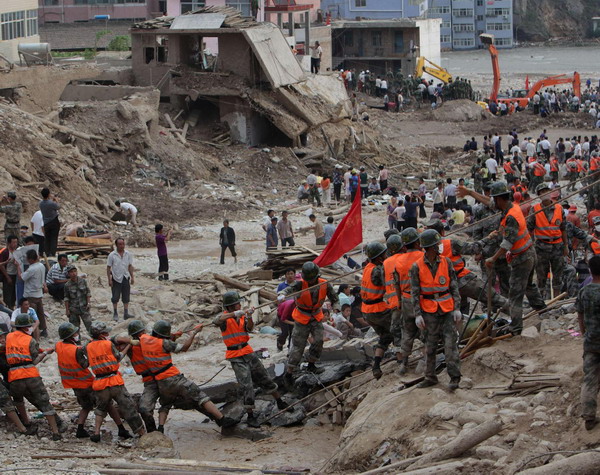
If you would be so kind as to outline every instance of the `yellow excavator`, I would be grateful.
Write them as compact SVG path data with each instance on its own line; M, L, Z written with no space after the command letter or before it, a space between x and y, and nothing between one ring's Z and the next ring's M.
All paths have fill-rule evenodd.
M440 66L430 61L426 57L420 56L417 60L415 71L415 77L422 77L424 73L426 73L434 77L445 84L447 84L452 81L452 76L447 70Z

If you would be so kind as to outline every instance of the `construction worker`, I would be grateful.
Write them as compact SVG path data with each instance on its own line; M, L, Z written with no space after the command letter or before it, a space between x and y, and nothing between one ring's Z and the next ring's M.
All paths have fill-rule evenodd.
M384 299L386 292L386 283L383 263L386 256L387 247L376 240L366 245L366 254L369 260L363 271L360 297L362 301L361 308L363 315L380 338L375 348L375 354L372 370L373 376L377 379L381 378L382 372L380 366L384 353L392 342L401 340L401 333L395 336L391 333L392 313ZM401 327L397 325L397 329L401 331ZM401 361L399 352L398 354L399 362Z
M403 230L400 237L400 243L407 252L396 254L394 260L386 259L384 266L389 305L397 305L392 315L392 326L396 327L398 317L402 326L400 333L394 328L392 332L394 336L401 335L400 341L399 374L402 375L406 373L408 368L408 359L412 351L413 344L419 333L419 329L416 325L411 295L409 272L412 266L423 254L420 247L418 231L414 228L410 227ZM394 235L387 242L388 250L393 249L399 245Z
M247 413L247 424L252 427L259 427L260 423L253 411L255 403L255 393L254 384L262 388L264 392L272 395L276 402L278 409L282 410L290 407L281 397L277 385L268 375L262 363L252 348L248 343L250 339L249 333L254 329L254 323L252 319L253 308L241 310L240 294L236 291L228 291L223 296L223 307L225 312L214 319L213 323L221 329L222 337L227 349L225 357L230 362L239 384L244 407Z
M542 201L533 206L533 213L527 217L527 229L534 235L537 260L536 268L537 282L541 295L545 296L548 273L552 271L552 286L555 296L560 293L565 263L565 259L569 254L568 240L566 230L566 222L563 207L551 199L551 190L545 182L537 186L536 192Z
M24 397L45 416L50 426L52 433L52 440L56 441L62 439L58 426L61 422L50 402L50 398L36 365L44 360L46 356L54 352L52 348L40 352L37 341L31 336L33 323L32 318L27 314L19 314L16 318L14 323L15 331L6 335L6 356L9 367L8 380L10 384L10 393L14 401L21 420L26 427L32 424L25 408Z
M413 308L417 327L426 331L426 361L425 378L417 387L425 388L438 384L436 372L436 355L439 340L443 340L447 369L450 379L449 389L454 390L458 388L461 377L458 349L458 337L457 326L462 320L462 314L459 309L460 301L457 278L450 260L440 255L439 248L441 237L437 231L430 229L424 231L420 236L420 244L424 251L423 256L413 264L409 272L412 292Z
M159 398L159 392L158 385L154 377L151 373L148 364L144 358L141 346L131 346L127 354L129 358L135 373L141 376L144 388L138 403L138 411L145 425L147 433L149 433L157 430L153 414L156 403ZM132 320L128 325L127 329L130 337L136 340L140 340L141 336L146 334L145 325L139 320Z
M119 363L125 356L130 345L140 344L136 341L132 341L128 338L116 338L109 339L110 330L104 322L96 321L91 324L91 334L92 340L83 348L95 378L92 385L96 400L94 435L89 436L92 442L99 442L101 438L100 433L102 423L107 414L112 400L116 402L123 417L128 423L132 431L140 436L145 434L144 426L133 401L124 385L123 379L119 371ZM128 343L122 353L117 350L115 343Z
M278 298L279 302L283 301L287 295L297 292L302 292L295 296L296 307L291 315L295 322L292 337L292 349L289 354L285 379L287 385L291 387L293 383L293 373L300 364L309 335L312 335L313 340L308 350L308 371L318 374L324 370L317 368L315 364L320 358L323 347L323 335L324 331L322 321L324 317L322 307L328 297L333 306L338 303L339 299L331 284L320 278L320 268L312 262L305 262L302 267L301 273L302 279L296 282L279 293ZM309 291L305 290L314 286L314 288Z
M520 207L511 203L508 189L505 182L497 182L492 185L490 195L495 207L503 212L500 224L499 234L503 239L497 252L485 261L488 268L493 268L497 260L506 255L511 270L509 281L509 300L511 320L509 330L515 335L520 335L522 329L523 299L526 294L530 305L535 310L546 308L545 303L541 296L537 287L533 282L533 277L536 264L536 256L532 240L527 228L527 224ZM489 198L484 201L488 206L492 203Z
M7 378L0 382L0 408L6 416L15 426L19 433L27 435L36 435L38 426L33 424L29 425L29 427L25 427L18 415L14 404L9 392L9 384ZM9 333L7 325L2 324L0 327L0 351L4 357L6 347L6 337Z
M210 417L219 427L226 428L235 425L236 421L223 415L206 394L193 382L185 377L172 363L171 353L188 352L195 337L202 329L201 325L196 327L191 331L190 336L186 342L182 344L177 343L172 340L171 329L171 324L164 320L159 320L153 325L152 335L140 334L140 344L143 356L150 371L157 383L160 397L159 422L158 430L164 433L164 428L170 408L176 401L180 408L194 409Z
M59 337L62 341L57 342L55 348L61 381L64 388L72 389L78 403L81 407L77 420L76 438L82 438L91 437L84 425L89 414L95 405L95 394L92 388L94 377L89 369L89 363L81 346L79 328L68 321L60 325L58 331ZM127 439L133 437L123 425L121 418L117 409L113 404L109 402L108 412L117 425L119 431L118 436Z
M22 210L22 204L16 201L17 197L15 191L9 191L2 199L0 202L0 213L5 213L4 235L6 239L11 235L18 236L20 235L20 221Z

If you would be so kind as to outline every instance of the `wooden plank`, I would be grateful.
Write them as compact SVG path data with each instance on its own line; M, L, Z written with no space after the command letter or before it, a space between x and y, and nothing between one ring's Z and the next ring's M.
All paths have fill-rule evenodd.
M231 287L241 290L247 291L251 289L250 285L235 279L222 275L218 274L214 274L214 278L219 281ZM259 295L264 298L273 301L277 299L277 295L275 292L271 292L264 289L259 289Z
M63 240L67 243L83 244L87 244L91 246L99 245L100 246L112 246L113 244L112 240L108 239L100 239L83 237L71 236L66 236Z

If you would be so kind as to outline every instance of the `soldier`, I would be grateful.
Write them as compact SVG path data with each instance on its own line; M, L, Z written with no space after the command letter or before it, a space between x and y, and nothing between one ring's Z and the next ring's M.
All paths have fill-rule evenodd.
M379 340L375 348L375 355L372 370L373 376L377 379L381 378L382 372L380 366L384 353L390 344L401 339L401 334L395 335L391 334L392 312L384 300L386 292L386 283L383 263L386 255L387 247L381 243L377 241L369 243L366 247L366 253L369 261L363 271L363 275L360 294L362 302L361 310L367 321L379 336ZM399 364L401 361L400 353L397 353ZM394 327L399 330L400 325Z
M450 379L449 389L453 391L459 387L461 376L458 349L458 333L456 327L462 320L462 315L459 309L460 299L457 279L450 260L440 255L439 248L441 237L437 231L429 229L420 234L420 244L424 251L423 256L413 264L409 272L414 314L417 327L426 331L426 361L425 378L417 387L425 388L438 384L436 372L436 355L439 340L443 340L447 369Z
M531 181L529 189L532 190L537 190L537 186L543 182L546 171L542 158L538 154L537 160L530 165L531 173Z
M172 363L171 354L188 351L196 335L202 330L202 326L195 327L187 341L183 345L172 341L171 324L165 320L160 320L153 325L152 335L141 334L139 340L144 360L154 378L157 382L161 406L159 410L159 423L158 430L163 432L169 411L172 405L177 402L179 408L192 409L197 410L211 418L219 427L227 428L237 424L235 420L223 415L206 394L193 382L185 377Z
M4 234L5 238L12 235L16 236L20 236L20 221L22 210L22 204L16 201L16 194L14 191L10 191L1 200L0 212L5 214Z
M69 265L66 270L68 278L64 288L64 299L66 315L70 323L77 327L83 322L87 331L91 336L91 329L92 319L90 313L90 307L91 293L86 279L79 277L77 269L74 265Z
M401 245L407 252L395 254L384 262L386 285L386 299L392 310L392 333L395 338L395 345L400 348L399 363L399 375L407 373L408 359L412 351L413 343L419 332L415 322L411 296L411 291L409 273L412 264L422 257L419 240L419 235L415 228L405 228L399 236L391 236L387 242L388 250L394 251ZM400 345L396 340L400 334ZM400 331L396 328L400 324Z
M523 298L527 296L530 306L537 311L546 307L537 287L533 282L533 276L536 265L536 257L532 239L527 229L527 223L519 206L513 205L510 200L510 195L505 182L497 182L492 185L490 195L494 202L495 207L502 211L499 233L503 240L495 254L486 260L486 267L491 269L500 257L506 255L510 267L509 294L511 321L509 329L514 335L520 335L522 330ZM486 205L492 203L488 198Z
M600 369L600 256L596 255L590 259L589 264L592 281L589 285L584 286L579 292L575 305L577 310L580 330L584 337L583 350L583 369L584 375L581 390L581 415L585 422L585 430L592 430L598 422L596 416Z
M547 277L550 270L552 271L552 285L555 296L559 294L562 284L562 279L565 263L565 257L569 256L569 251L563 207L559 203L553 204L551 197L551 190L545 182L536 187L536 191L542 202L533 206L533 212L527 219L527 228L534 235L537 260L536 269L538 287L542 296L546 294Z
M19 433L27 435L35 435L37 432L37 425L32 424L27 427L25 427L21 421L9 393L9 384L7 376L3 375L3 379L0 383L0 408L6 416L15 426ZM2 324L0 327L0 353L2 353L3 358L3 366L6 361L4 357L6 348L6 336L9 334L7 325Z
M92 339L84 348L84 352L90 367L95 377L92 386L96 401L94 434L89 437L92 442L99 442L101 438L100 433L102 423L107 414L112 400L116 402L123 417L128 423L132 431L140 436L145 434L144 426L132 399L124 385L123 379L119 371L119 363L127 353L130 344L139 343L128 338L124 339L115 337L109 339L109 329L104 322L97 321L92 323L90 331ZM128 343L123 352L117 350L115 343Z
M28 314L19 314L16 318L14 323L15 331L6 335L6 356L9 367L8 380L10 384L10 393L14 401L21 420L25 426L29 426L31 423L25 407L24 397L45 416L50 426L52 433L52 440L57 441L62 439L58 426L62 424L50 402L49 396L36 365L44 360L46 356L54 352L53 348L39 352L38 342L31 336L33 322Z
M55 349L57 357L57 361L63 387L67 389L72 389L78 403L81 407L77 420L76 438L82 438L91 437L84 426L88 416L95 404L95 396L92 386L95 379L89 369L89 363L80 344L79 328L68 322L60 324L58 331L61 341L56 343ZM127 439L133 437L124 427L118 411L113 404L109 402L108 412L117 425L119 437Z
M252 427L260 427L260 423L253 411L255 400L255 384L263 389L267 394L271 394L275 400L278 409L283 410L289 407L287 403L281 399L277 384L270 378L260 360L248 342L250 338L249 333L254 329L254 323L252 319L253 308L242 310L239 293L235 290L223 294L223 307L225 312L214 319L213 323L221 329L223 340L227 348L225 357L231 364L240 387L240 391L243 395L243 404L247 412L247 424Z
M320 277L320 268L312 262L306 262L302 267L302 280L297 282L280 292L278 296L278 302L284 301L286 295L298 292L302 292L295 296L296 307L291 315L295 322L292 337L292 349L289 354L285 381L290 388L293 384L293 373L300 363L310 334L313 339L308 352L308 370L317 374L323 371L314 364L320 359L323 347L323 335L324 331L322 321L324 317L322 310L323 305L328 297L333 306L337 304L339 299L332 286ZM316 286L308 292L304 290Z

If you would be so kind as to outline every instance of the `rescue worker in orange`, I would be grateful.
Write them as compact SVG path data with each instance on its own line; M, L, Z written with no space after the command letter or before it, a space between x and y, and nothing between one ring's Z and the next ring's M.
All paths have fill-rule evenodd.
M531 178L530 189L537 190L537 186L543 182L546 171L542 158L538 155L537 161L531 164Z
M421 330L426 330L426 360L425 379L417 386L423 388L436 385L438 381L436 370L436 355L439 340L443 341L447 370L450 377L449 389L453 391L459 387L461 377L457 327L462 321L462 314L459 309L460 303L460 297L457 278L450 260L440 255L439 246L442 239L438 232L432 229L427 229L420 236L420 244L424 251L423 256L413 264L409 272L412 291L413 308L416 324Z
M55 349L61 381L64 388L72 389L78 403L81 407L77 420L76 438L86 438L91 436L84 427L89 414L95 405L95 394L92 388L94 377L89 369L89 363L81 346L79 328L69 322L60 324L58 331L61 341L56 343ZM133 437L123 425L120 415L116 407L111 402L107 410L119 429L118 436L127 439Z
M15 331L6 335L6 356L9 367L8 380L10 384L10 393L14 401L23 425L30 426L31 422L25 408L24 397L46 417L52 432L52 440L56 441L63 439L58 428L62 424L50 402L50 398L39 372L35 366L44 360L46 356L53 353L54 349L48 349L40 352L37 341L31 335L33 328L33 322L29 314L19 314L16 318L14 323Z
M322 307L328 297L333 307L337 304L339 299L331 284L320 278L320 268L312 262L305 262L302 267L302 280L296 282L279 293L278 302L285 300L286 296L298 292L302 292L294 296L296 303L292 316L295 322L292 337L292 349L289 354L286 373L284 379L287 386L291 388L294 381L293 374L300 364L309 336L312 335L312 341L308 353L308 371L320 374L323 370L315 365L322 353L324 332L323 323L324 315L322 311ZM314 286L312 290L305 290Z
M239 293L235 291L228 291L223 296L223 307L225 312L214 319L213 323L220 328L224 342L227 348L225 356L230 363L238 381L244 407L247 413L247 424L252 427L260 427L260 422L253 410L255 403L255 384L260 387L268 394L272 395L276 402L278 409L282 410L290 407L281 397L277 385L268 375L261 361L248 343L250 338L249 333L254 329L254 323L252 319L253 308L242 310Z
M512 164L510 158L507 157L507 158L503 164L503 167L506 181L510 184L514 181L515 177L515 172Z
M125 387L123 379L119 371L119 363L126 355L130 345L138 345L138 341L131 340L127 337L115 337L109 339L109 329L104 322L96 321L91 324L91 334L92 340L83 348L94 377L92 388L95 394L96 401L94 434L89 437L92 442L99 442L101 438L100 433L102 423L107 414L113 400L117 403L120 412L134 433L141 436L145 433L144 425L132 399ZM121 353L119 352L115 344L127 344Z
M511 190L513 194L517 193L521 193L522 195L528 191L527 187L523 184L522 183L520 178L516 177L514 179L513 185L511 186Z
M419 335L419 330L415 322L411 294L409 271L413 263L423 256L419 242L419 234L415 228L410 227L403 230L400 235L393 235L388 238L387 243L388 252L393 254L384 261L384 266L386 286L386 301L392 312L392 333L395 338L394 343L397 348L399 367L398 371L400 375L406 374L408 367L408 359L412 351L414 341ZM400 335L400 343L397 342L397 335ZM398 331L397 326L401 326Z
M559 161L556 156L556 155L552 154L549 161L550 167L550 174L552 180L556 179L558 182L559 176Z
M565 260L569 255L569 243L566 228L566 216L562 206L551 199L551 190L545 182L537 186L536 192L542 201L533 206L531 214L527 218L527 229L532 233L535 240L535 248L537 259L536 268L537 282L541 295L547 297L546 292L548 273L552 271L552 286L555 296L559 295L562 287L562 279L565 266Z
M140 345L145 362L157 383L160 397L159 420L158 430L164 433L164 427L171 407L176 403L177 408L192 410L196 410L208 416L220 427L225 428L235 425L237 421L223 415L206 394L193 382L185 377L172 362L171 354L189 351L195 336L203 329L201 325L196 327L190 332L190 336L186 342L182 344L173 341L171 331L171 324L165 320L160 320L153 325L152 335L140 334Z

